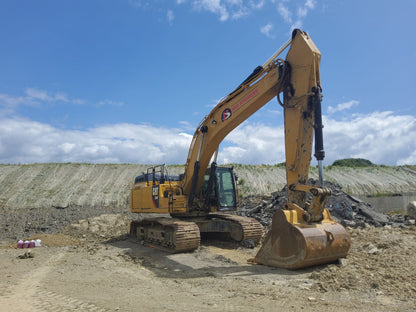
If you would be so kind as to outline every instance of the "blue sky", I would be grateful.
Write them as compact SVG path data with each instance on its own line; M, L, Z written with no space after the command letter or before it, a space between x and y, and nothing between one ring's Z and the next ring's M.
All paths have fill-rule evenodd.
M336 159L351 157L367 158L378 164L416 164L416 117L414 100L416 45L414 38L416 2L412 0L389 1L285 0L155 0L23 1L0 1L0 163L69 162L116 163L157 163L180 164L185 162L191 138L197 125L221 98L233 90L257 65L261 65L288 39L293 28L300 28L308 32L322 53L321 70L323 93L325 164L329 165ZM283 116L280 106L273 100L229 135L221 145L219 163L272 164L284 161L283 131Z

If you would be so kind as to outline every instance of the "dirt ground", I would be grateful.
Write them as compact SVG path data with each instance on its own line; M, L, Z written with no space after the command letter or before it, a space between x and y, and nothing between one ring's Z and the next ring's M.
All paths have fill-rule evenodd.
M128 217L121 215L104 215L99 217L78 221L59 233L32 235L42 240L42 247L31 249L17 249L14 241L0 241L0 311L256 311L416 311L416 226L398 228L389 226L348 229L352 238L352 248L347 258L337 263L293 271L289 270L248 264L247 260L255 255L257 249L247 249L235 243L212 241L203 241L201 247L193 253L170 254L146 247L128 238Z

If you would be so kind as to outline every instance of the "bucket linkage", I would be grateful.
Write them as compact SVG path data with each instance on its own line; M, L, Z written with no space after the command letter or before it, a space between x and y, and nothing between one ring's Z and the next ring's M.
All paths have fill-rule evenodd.
M292 269L296 269L320 264L329 263L346 256L351 244L350 236L343 226L331 219L330 215L327 209L323 208L327 198L331 193L330 189L313 186L301 185L291 186L291 190L312 193L312 199L310 203L306 205L306 210L291 202L285 203L285 209L280 209L273 215L271 228L263 240L262 246L255 257L252 262L269 266Z

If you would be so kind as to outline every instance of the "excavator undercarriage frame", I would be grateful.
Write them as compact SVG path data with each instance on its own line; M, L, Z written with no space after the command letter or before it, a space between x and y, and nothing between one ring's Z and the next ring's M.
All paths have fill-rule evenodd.
M258 244L263 236L263 228L259 222L252 218L240 217L240 216L221 213L212 213L205 217L180 219L176 218L150 218L139 221L132 221L130 227L130 237L137 239L147 245L155 247L159 249L173 253L186 252L192 251L198 248L200 244L201 235L206 234L214 234L218 237L225 237L236 242L240 242L251 239L254 244Z

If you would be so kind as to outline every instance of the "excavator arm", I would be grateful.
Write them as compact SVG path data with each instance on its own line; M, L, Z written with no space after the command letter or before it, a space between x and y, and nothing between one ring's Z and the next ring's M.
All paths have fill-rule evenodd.
M189 195L188 206L191 207L196 194L198 193L204 182L204 174L213 155L217 150L220 143L230 132L280 93L284 91L286 99L290 96L291 91L296 90L296 94L291 97L291 102L296 103L308 100L313 88L320 88L319 65L320 55L319 51L306 33L296 29L291 39L262 66L258 66L248 78L237 88L220 102L216 106L204 119L195 131L190 147L185 167L185 173L182 182L183 193ZM296 104L296 110L292 113L290 118L294 121L297 134L302 134L303 122L298 117L298 110L303 109L302 105ZM296 149L306 142L310 145L312 139L308 131L306 135L294 150L288 153L297 153ZM276 57L289 45L291 45L285 61ZM310 158L305 151L303 158L309 162ZM304 163L296 165L294 159L292 168L299 167ZM307 169L304 175L307 176Z
M287 175L288 185L306 184L308 176L312 145L314 126L320 134L316 135L317 142L322 142L322 122L318 123L314 120L314 116L320 116L320 112L315 115L316 107L320 106L320 74L319 70L320 52L306 33L295 29L291 39L280 49L262 66L258 66L248 78L230 94L219 102L213 110L204 119L196 129L190 147L185 167L185 171L182 183L183 194L188 195L188 206L191 210L194 200L204 183L204 174L214 153L218 150L219 143L234 129L271 100L277 96L280 102L279 93L283 92L284 103L285 125ZM304 192L290 191L292 200L299 205L303 205L305 198ZM276 57L290 44L290 48L284 61ZM323 145L319 152L319 162L324 158ZM318 97L319 101L313 100Z
M288 191L288 205L293 209L302 211L302 217L308 221L319 221L323 219L323 208L327 197L331 194L328 189L308 186L307 183L311 159L313 138L315 133L315 156L318 161L320 185L323 185L322 161L325 155L323 145L321 103L322 98L319 67L321 54L311 40L305 40L294 33L292 46L288 53L286 60L291 65L290 80L283 92L284 100L281 104L284 109L286 168ZM309 203L307 199L309 193L314 198Z
M324 206L331 192L328 188L323 187L322 164L325 155L323 147L321 109L320 52L307 33L295 29L290 41L262 66L257 67L253 73L235 90L222 100L201 123L194 134L185 167L185 174L182 183L183 193L188 195L188 209L192 210L198 200L196 196L204 182L204 174L214 153L225 136L272 99L276 96L284 111L286 166L288 193L288 200L283 210L278 210L273 217L271 230L267 233L261 248L253 261L265 265L289 268L299 268L329 262L346 256L350 246L350 237L343 227L331 219L329 212ZM321 186L307 185L314 135L315 133L315 156L318 161ZM278 54L290 44L290 47L285 60L279 59ZM283 103L280 98L279 93L283 93Z

